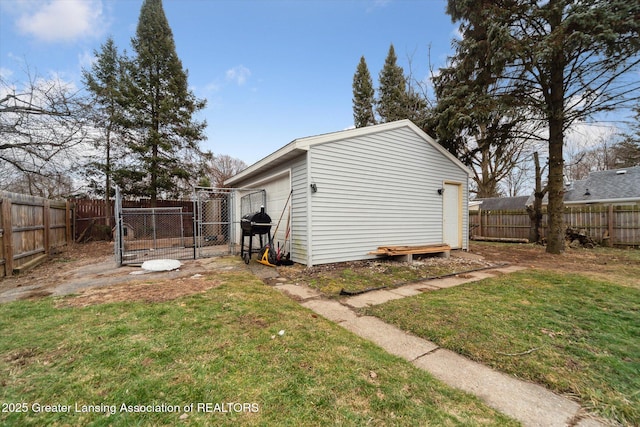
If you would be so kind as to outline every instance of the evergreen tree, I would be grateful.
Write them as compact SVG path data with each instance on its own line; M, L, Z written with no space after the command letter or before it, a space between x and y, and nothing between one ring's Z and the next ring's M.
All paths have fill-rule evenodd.
M613 146L612 148L614 168L622 168L640 166L640 140L625 140Z
M354 124L356 128L363 127L376 124L373 108L375 91L374 90L371 76L368 69L364 56L362 56L356 70L353 80L353 106Z
M499 182L513 171L521 160L525 144L522 129L526 125L527 119L523 112L511 106L508 98L496 96L496 83L504 65L490 47L488 25L483 16L483 11L494 3L490 0L483 0L474 11L466 16L467 21L460 28L463 38L454 42L455 55L449 59L450 66L443 68L433 80L437 99L433 127L440 143L452 153L473 169L478 198L496 197L500 195Z
M393 44L391 44L383 67L379 74L379 97L377 101L377 111L381 122L390 122L409 118L410 114L407 108L407 98L406 81L402 67L397 65L397 58Z
M149 196L153 207L159 195L169 195L179 188L177 180L189 181L193 172L180 160L194 152L199 152L198 142L205 139L203 131L207 123L194 121L193 114L205 107L205 101L196 99L193 93L188 89L187 76L177 55L173 35L165 15L161 0L145 0L141 8L136 35L131 41L135 56L129 64L127 83L125 93L128 125L137 134L129 145L136 163L119 171L123 180L127 180L130 186L129 193L141 196Z
M92 96L94 113L92 117L95 127L100 131L100 135L94 140L95 147L103 150L104 156L100 156L98 160L92 162L88 167L89 171L88 176L94 171L98 171L104 178L104 194L107 212L110 212L110 201L112 182L112 172L114 159L113 155L116 150L116 144L120 141L118 137L122 130L120 124L122 117L122 111L120 95L120 87L122 79L122 67L121 58L113 40L110 36L101 47L101 51L93 51L97 59L90 70L83 70L83 82ZM110 225L110 215L107 215L106 225ZM93 186L100 187L99 183Z
M625 139L612 147L615 166L622 168L627 167L640 166L640 104L634 108L635 115L634 120L631 126L631 133L623 135Z
M429 127L429 118L431 114L431 109L427 98L422 94L418 92L409 84L405 97L404 106L406 110L406 114L404 118L411 120L416 125L430 135L431 131Z

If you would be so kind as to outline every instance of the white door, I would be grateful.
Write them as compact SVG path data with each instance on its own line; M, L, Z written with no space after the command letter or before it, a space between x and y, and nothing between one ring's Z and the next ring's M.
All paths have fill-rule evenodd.
M461 186L458 184L452 184L444 183L443 206L443 243L450 245L451 248L461 248L462 244L462 234L461 201Z

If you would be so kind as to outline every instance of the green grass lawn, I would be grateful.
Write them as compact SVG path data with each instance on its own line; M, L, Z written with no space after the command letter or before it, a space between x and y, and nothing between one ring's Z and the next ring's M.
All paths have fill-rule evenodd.
M0 339L1 425L40 426L86 425L105 426L154 425L432 425L436 426L499 425L518 425L483 404L476 398L443 385L424 372L304 308L246 273L224 273L210 278L223 284L204 293L160 303L130 302L78 307L65 306L66 299L47 299L0 304Z
M375 316L454 351L518 377L536 382L563 394L577 397L583 406L605 417L627 425L640 425L640 291L637 287L623 286L610 281L574 274L537 270L526 271L394 301L366 309L366 313Z

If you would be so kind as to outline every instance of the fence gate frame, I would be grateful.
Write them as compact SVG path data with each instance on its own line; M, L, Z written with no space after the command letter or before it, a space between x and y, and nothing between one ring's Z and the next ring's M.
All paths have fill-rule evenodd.
M192 230L187 233L182 218L180 233L172 238L179 240L182 251L173 251L165 258L178 259L194 259L235 254L239 252L238 231L241 216L259 210L261 206L266 206L266 190L259 188L220 188L195 186L192 198L193 212L181 213L180 219L185 215L191 215ZM121 190L116 186L115 190L114 211L115 221L114 246L115 258L118 266L129 264L140 264L142 260L163 258L162 248L156 246L155 230L153 226L152 239L148 239L147 247L137 248L136 252L145 251L154 252L153 256L141 256L131 259L135 251L127 251L128 243L136 237L128 235L130 225L126 223L126 214L135 214L137 209L151 213L154 227L156 216L163 212L169 212L171 208L123 208ZM152 247L150 242L154 242Z
M194 191L194 258L200 258L232 254L234 250L234 239L235 229L233 220L235 200L235 188L219 188L195 186Z
M243 215L254 212L259 211L262 206L267 206L266 191L261 188L227 188L205 187L194 187L194 233L196 237L196 258L225 255L238 254L242 243L239 239L240 220ZM218 250L212 250L213 244L220 240L221 235L228 243L226 252L221 250L218 244ZM208 206L214 200L218 205L219 211ZM214 229L213 233L207 232Z
M125 208L123 204L120 188L116 187L116 196L114 202L115 226L114 247L116 263L120 266L127 264L136 265L153 259L195 259L194 234L193 226L194 222L194 213L184 206ZM189 201L187 206L192 205Z
M124 247L123 247L122 224L122 217L121 213L122 209L122 201L119 187L115 185L114 215L115 219L114 249L116 262L117 266L122 266L123 256Z

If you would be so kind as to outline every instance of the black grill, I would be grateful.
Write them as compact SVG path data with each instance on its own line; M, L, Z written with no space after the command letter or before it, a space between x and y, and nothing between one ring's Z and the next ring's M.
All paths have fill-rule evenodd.
M250 235L248 234L255 235L269 234L271 227L271 219L269 215L265 213L263 206L260 212L251 213L243 216L241 220L241 226L243 234Z
M267 235L267 243L270 242L271 219L269 215L267 215L263 206L259 212L252 213L245 215L241 218L242 239L241 256L247 265L250 260L252 251L254 253L258 253L263 246L263 236ZM260 247L256 250L252 250L253 235L259 235ZM247 250L245 250L245 238L249 237L249 242Z

